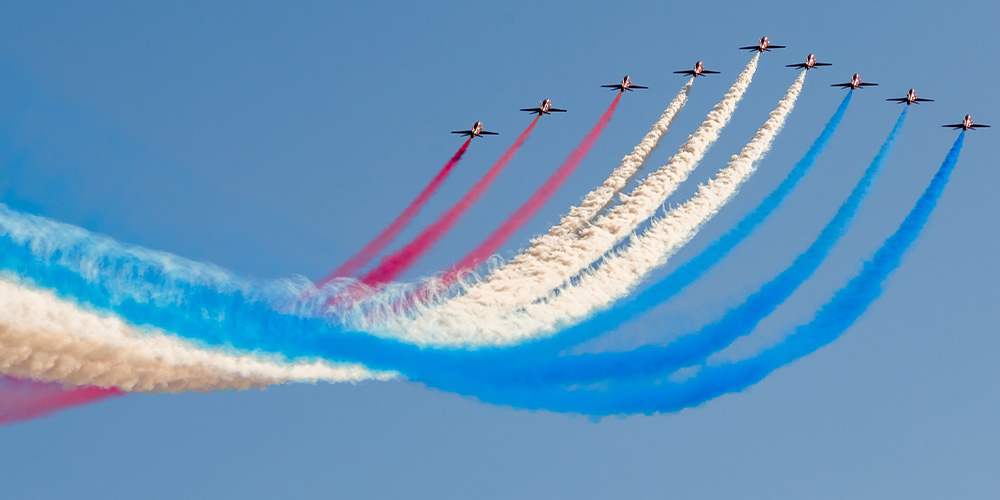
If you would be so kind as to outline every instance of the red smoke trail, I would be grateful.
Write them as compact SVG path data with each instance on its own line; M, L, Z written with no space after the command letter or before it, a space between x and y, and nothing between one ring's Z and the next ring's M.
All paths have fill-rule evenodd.
M353 256L324 278L316 282L316 287L321 287L330 281L338 277L349 276L365 265L394 239L416 215L438 189L464 154L472 139L471 136L436 175L411 204L383 231Z
M455 204L437 220L404 247L396 252L382 259L378 266L363 277L360 281L368 286L389 282L410 267L447 233L464 213L469 209L488 188L525 142L538 122L540 116L535 118L503 155L473 187Z
M109 397L122 395L121 391L115 388L109 389L103 389L95 387L82 387L67 389L60 384L29 381L0 376L0 424L8 424L23 420L35 418L67 408L95 402Z
M594 126L581 142L568 156L563 163L538 190L520 207L477 247L470 252L454 266L452 270L443 277L443 284L447 286L455 282L461 274L475 267L495 253L508 238L530 220L549 200L575 170L578 165L587 154L612 118L621 97L620 92Z

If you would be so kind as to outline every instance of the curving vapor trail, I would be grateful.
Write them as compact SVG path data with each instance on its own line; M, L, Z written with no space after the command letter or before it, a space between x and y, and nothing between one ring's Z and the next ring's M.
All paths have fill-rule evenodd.
M317 282L317 287L322 287L339 277L351 276L384 249L406 227L440 187L463 156L471 142L471 136L432 179L431 181L391 224L354 255L325 277Z
M633 297L621 300L581 322L568 327L550 339L540 339L518 347L520 357L526 361L547 359L551 355L616 328L625 322L645 313L670 298L701 277L724 258L739 244L750 235L778 208L808 172L824 150L837 129L850 103L852 92L849 91L815 141L782 182L755 208L729 231L711 243L700 253L663 278Z
M506 382L516 381L522 383L543 380L547 383L585 383L610 378L616 379L654 377L702 362L710 355L726 347L738 338L749 334L769 315L805 282L823 262L847 230L887 160L902 129L907 113L905 107L879 151L849 195L811 245L797 257L788 267L749 296L738 306L731 308L718 320L696 331L681 336L666 346L643 346L630 351L584 354L558 358L527 369L485 373L487 379L501 378ZM620 318L618 324L627 318Z
M876 251L856 275L827 302L818 309L811 320L792 329L784 340L750 358L701 368L699 372L684 381L661 380L656 384L617 384L613 381L601 389L576 389L533 387L516 390L492 391L481 386L472 391L455 385L464 382L453 378L450 385L437 387L473 396L487 402L529 409L541 409L601 416L624 414L674 412L699 405L723 395L741 391L762 380L772 372L813 352L839 338L867 309L881 295L885 281L900 264L906 252L920 235L934 209L957 163L964 139L964 131L958 137L930 183L899 227Z
M512 159L530 135L541 116L537 116L493 166L487 172L461 199L403 248L382 259L378 266L361 277L361 283L371 286L389 282L410 267L433 246L486 191L504 168Z
M504 315L505 308L470 307L465 309L448 308L446 316L439 311L421 314L412 320L395 316L388 319L397 321L388 328L405 334L405 339L413 342L445 345L508 344L547 334L580 320L626 295L653 270L664 264L670 256L697 234L698 230L726 204L755 170L757 162L766 154L791 111L804 83L805 72L801 72L762 126L738 155L710 181L700 187L692 198L653 221L644 233L630 236L625 246L601 260L596 268L585 271L570 284L540 300L521 306L518 311ZM476 324L475 335L457 336L452 332L469 324Z
M473 311L517 308L544 296L600 257L631 232L637 225L650 218L694 169L727 124L750 84L757 67L759 54L754 56L722 99L668 163L649 175L628 195L621 195L623 202L581 227L575 226L562 236L544 237L534 240L529 248L480 282L466 289L464 295L451 299L428 313L449 315Z

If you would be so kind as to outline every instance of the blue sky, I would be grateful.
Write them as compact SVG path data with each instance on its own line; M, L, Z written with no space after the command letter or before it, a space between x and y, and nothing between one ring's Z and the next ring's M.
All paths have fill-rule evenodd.
M405 241L465 192L531 119L515 111L547 97L570 113L546 117L488 195L407 277L432 273L459 258L511 212L563 160L614 96L597 85L616 82L625 73L651 90L627 94L602 139L553 202L503 250L508 256L600 181L637 142L686 80L671 73L700 60L723 75L697 80L689 103L650 162L662 165L728 87L750 56L734 49L764 36L791 48L766 54L739 111L691 180L705 180L749 139L797 74L784 67L811 52L834 67L810 72L796 109L758 172L737 197L674 262L690 257L757 203L799 159L839 103L843 91L828 87L857 73L881 86L857 92L836 138L784 209L710 276L682 296L623 328L621 339L657 339L702 324L770 278L809 244L871 160L900 110L884 100L912 88L936 102L912 109L896 149L852 229L814 278L732 353L739 356L808 318L900 222L944 157L956 134L938 127L972 113L978 122L998 124L995 26L1000 9L993 3L879 2L806 6L798 2L660 2L596 3L297 3L292 8L266 3L10 3L0 8L0 169L0 193L9 205L110 235L117 239L216 263L247 276L277 278L299 273L317 279L359 248L401 210L462 142L448 133L480 120L503 136L475 141L455 173L400 240ZM602 420L496 407L407 383L278 387L259 392L131 396L0 429L0 483L10 497L173 497L462 498L658 496L685 498L924 498L992 496L997 468L996 321L997 233L989 216L998 175L989 151L998 140L994 129L970 133L955 175L923 236L873 308L840 340L744 391L677 414ZM693 181L670 200L677 203L694 190Z

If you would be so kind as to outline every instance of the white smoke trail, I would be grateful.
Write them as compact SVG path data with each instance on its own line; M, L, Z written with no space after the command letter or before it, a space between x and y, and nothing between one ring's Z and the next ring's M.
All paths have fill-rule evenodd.
M542 300L532 301L500 318L482 307L450 308L447 316L434 316L430 322L425 315L412 320L398 319L394 329L403 332L410 341L456 345L503 344L541 335L576 321L626 295L650 272L665 263L668 258L695 235L703 224L716 214L736 193L741 185L756 170L756 164L769 149L800 94L806 74L804 70L790 87L764 124L737 156L710 181L700 186L696 194L686 202L653 221L642 235L631 234L627 246L608 255L597 268L582 273L575 283L544 295ZM475 331L469 331L469 325L475 325Z
M133 392L165 392L243 389L292 382L356 382L369 379L384 380L395 378L391 373L371 371L358 364L315 362L288 363L275 356L204 349L162 331L134 328L112 315L100 315L80 308L49 293L5 280L0 282L0 372L17 377L79 385L114 387Z
M687 177L696 166L727 124L751 82L757 66L759 54L751 60L721 101L713 109L700 126L668 163L649 175L628 195L621 195L622 202L584 227L576 226L562 238L543 238L533 241L531 246L485 280L448 304L448 308L464 309L470 306L485 306L493 310L499 307L516 307L527 304L557 287L608 251L654 213Z
M676 112L671 112L676 102L678 111L686 100L691 80L632 154L625 157L622 165L602 187L590 193L581 205L576 207L546 234L533 240L531 246L505 265L498 268L482 281L466 287L465 293L441 303L418 307L414 322L405 324L404 339L420 343L475 344L477 333L469 330L469 316L490 317L507 314L544 296L603 255L653 214L688 176L719 136L751 83L760 54L754 56L722 99L669 162L649 175L628 195L620 195L623 202L589 224L635 174L662 135L654 133L669 124ZM374 320L370 314L351 318L358 327L388 332L401 328L400 318L389 315ZM422 338L429 331L434 339Z

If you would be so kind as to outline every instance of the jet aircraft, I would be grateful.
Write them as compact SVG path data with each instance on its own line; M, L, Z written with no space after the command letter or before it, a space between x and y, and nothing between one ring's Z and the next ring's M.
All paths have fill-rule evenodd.
M863 88L869 86L877 86L877 83L865 83L861 81L859 74L855 73L852 77L850 82L847 83L833 84L830 86L837 87L854 89Z
M746 50L757 51L761 53L765 51L769 51L772 49L782 49L787 47L785 46L775 45L771 45L769 40L767 36L763 36L760 40L758 45L754 46L750 46L740 47L739 50Z
M466 131L452 131L451 134L458 134L472 138L479 137L486 135L499 135L498 133L486 131L483 129L483 125L481 121L476 121L473 125L471 129Z
M648 87L643 86L633 85L628 75L623 77L621 84L611 85L603 85L600 87L609 88L613 88L617 89L621 92L627 91L631 91L634 89L647 89Z
M567 112L563 109L552 108L552 104L550 99L544 99L537 108L528 108L520 109L520 111L525 111L538 114L538 116L549 114L553 112Z
M889 98L885 100L890 101L894 101L900 103L906 103L907 105L914 104L918 104L921 102L934 102L930 99L918 98L915 90L911 88L907 93L906 97L900 98Z
M816 67L823 66L830 66L833 64L827 63L820 63L816 61L814 54L809 54L806 59L806 63L801 63L786 65L786 67L792 67L804 69L808 70Z
M966 115L962 123L956 124L942 125L942 127L957 129L967 130L979 128L989 128L991 125L978 124L974 124L971 115Z
M702 61L697 61L695 65L693 70L674 71L675 74L682 74L689 75L693 77L704 76L708 74L719 74L719 72L706 70L704 69Z

